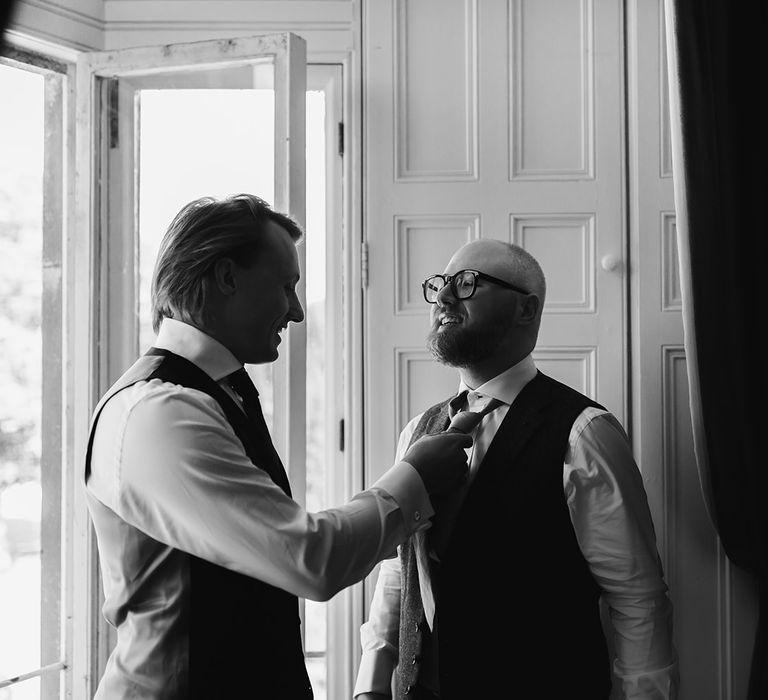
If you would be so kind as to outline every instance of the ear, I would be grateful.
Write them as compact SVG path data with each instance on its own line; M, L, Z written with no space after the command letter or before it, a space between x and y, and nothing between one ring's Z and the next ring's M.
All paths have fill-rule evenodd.
M213 281L215 286L222 295L231 296L236 291L237 285L237 272L236 265L232 259L227 257L224 257L217 260L213 268Z
M521 300L520 306L519 323L523 325L529 325L535 322L539 315L540 300L536 294L531 293Z

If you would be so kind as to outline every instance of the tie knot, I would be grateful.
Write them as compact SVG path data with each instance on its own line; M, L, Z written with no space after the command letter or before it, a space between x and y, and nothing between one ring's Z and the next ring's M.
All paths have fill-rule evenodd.
M495 398L490 398L486 405L480 411L460 411L461 406L464 401L467 392L463 392L449 404L449 414L451 418L449 429L468 433L475 429L479 424L484 416L494 410L503 403L500 400ZM455 400L455 408L453 404Z
M467 398L469 391L466 389L461 392L449 402L449 416L452 418L459 412L464 409L467 404Z

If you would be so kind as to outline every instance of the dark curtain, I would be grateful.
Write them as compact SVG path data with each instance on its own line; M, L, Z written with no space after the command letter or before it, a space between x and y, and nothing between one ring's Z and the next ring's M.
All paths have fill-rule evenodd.
M768 224L768 169L767 148L768 118L762 105L768 83L768 63L766 59L767 3L736 0L665 0L669 70L676 214L683 289L684 326L696 455L705 501L728 558L756 578L758 584L760 609L751 665L748 700L768 699L768 456L768 429L762 408L768 392L768 368L764 359L768 321Z
M5 46L5 31L10 24L15 6L15 0L0 0L0 50Z

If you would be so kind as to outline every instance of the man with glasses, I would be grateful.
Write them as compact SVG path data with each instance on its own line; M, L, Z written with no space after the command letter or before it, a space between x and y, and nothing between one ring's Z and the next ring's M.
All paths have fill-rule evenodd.
M521 247L494 240L476 240L454 253L443 274L432 275L423 283L424 300L431 305L431 326L426 343L436 360L459 370L458 394L413 418L400 434L399 455L418 437L461 425L473 435L468 484L457 493L434 499L436 512L431 529L417 533L399 548L398 557L382 562L367 622L361 627L362 656L355 689L356 700L378 700L382 698L462 700L486 698L607 700L614 670L619 698L669 700L677 696L677 659L672 640L672 614L643 483L624 430L615 418L596 402L538 371L533 360L546 292L545 278L537 261Z
M113 385L95 410L85 467L86 494L97 537L104 584L104 617L117 629L117 641L95 695L97 700L145 699L170 700L264 698L310 700L313 694L304 661L297 596L323 601L364 577L433 514L429 497L453 488L466 474L467 435L433 435L417 442L372 487L338 508L308 514L292 497L287 474L274 448L253 386L244 365L276 361L283 330L305 318L297 293L300 271L296 247L303 234L297 223L251 194L218 199L203 197L181 209L163 239L153 275L152 300L156 344Z

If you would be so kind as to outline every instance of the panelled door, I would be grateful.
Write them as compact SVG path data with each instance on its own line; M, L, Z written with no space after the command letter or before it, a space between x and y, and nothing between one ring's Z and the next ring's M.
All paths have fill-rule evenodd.
M623 151L622 4L617 0L377 0L363 3L365 158L364 243L367 247L366 328L366 476L369 484L391 465L398 434L409 418L454 392L459 380L455 370L434 363L424 346L430 315L419 285L430 273L441 272L455 249L475 238L493 238L518 243L536 256L547 275L548 292L536 356L538 368L603 403L623 421L627 416L624 174Z

